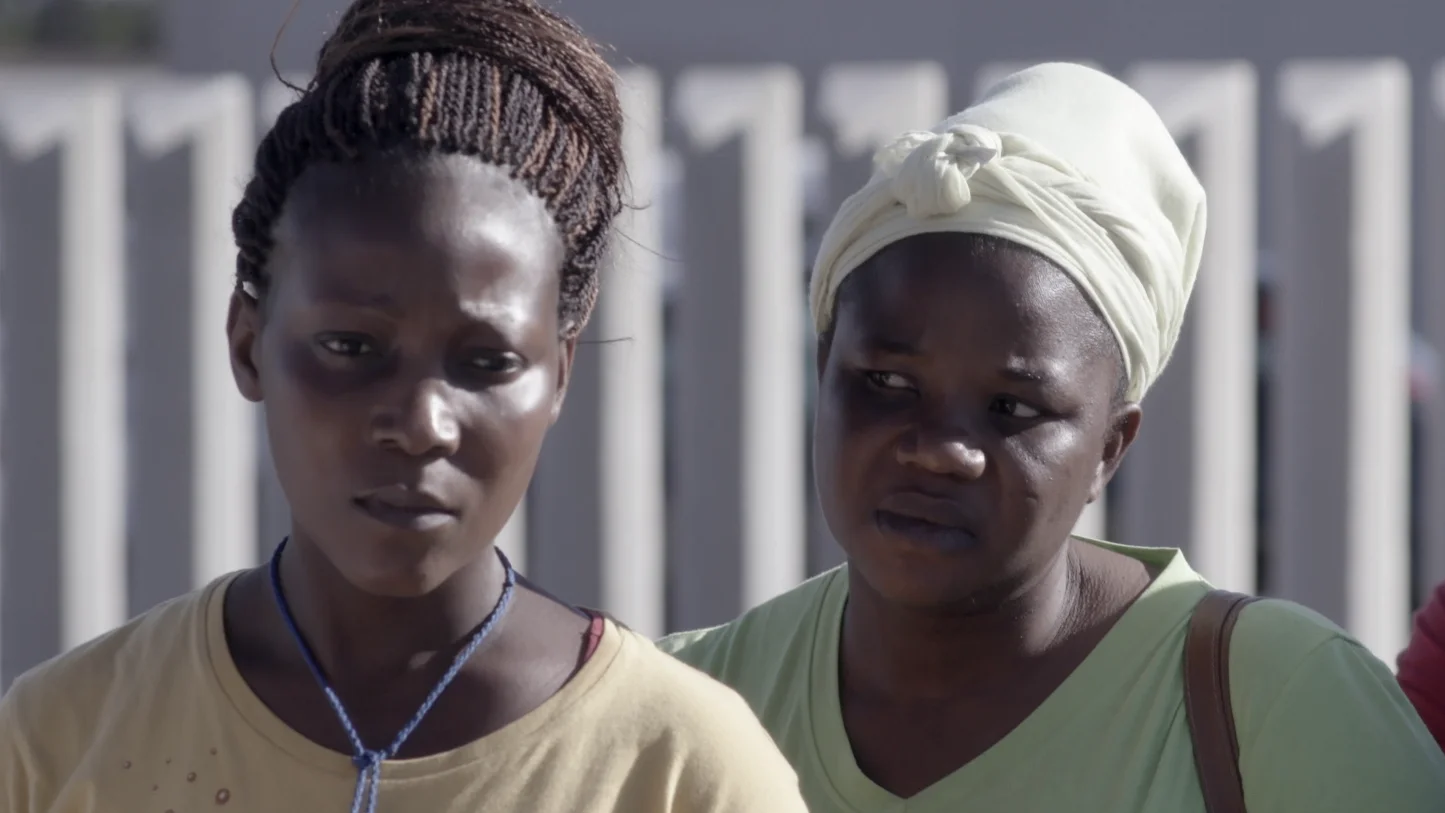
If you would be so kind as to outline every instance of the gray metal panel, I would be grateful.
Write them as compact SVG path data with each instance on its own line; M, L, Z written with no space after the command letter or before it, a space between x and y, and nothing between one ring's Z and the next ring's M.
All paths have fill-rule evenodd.
M130 360L128 400L131 443L128 471L130 494L129 601L134 614L192 589L191 572L193 537L191 346L191 215L190 152L187 148L151 162L132 151L128 160L127 195L132 220L128 269L130 298L128 309Z
M1282 122L1274 152L1279 176L1272 202L1283 258L1272 304L1275 356L1268 392L1270 466L1267 473L1272 510L1269 525L1268 576L1263 592L1301 602L1341 624L1347 622L1346 578L1348 514L1347 470L1351 463L1344 435L1349 422L1351 283L1349 271L1351 196L1339 192L1351 188L1352 147L1348 138L1312 151L1294 126Z
M0 483L0 541L3 545L0 592L0 690L26 670L57 653L61 641L60 548L61 471L59 393L60 385L59 306L59 159L55 152L22 165L0 151L0 360L0 458L9 464Z
M1202 407L1202 394L1197 392L1195 354L1201 351L1196 338L1195 320L1186 318L1172 359L1143 402L1143 418L1139 436L1127 454L1114 487L1120 492L1108 522L1118 542L1128 545L1181 548L1190 557L1194 522L1193 494L1195 489L1194 432L1195 410Z
M600 465L601 352L607 352L606 345L599 345L595 320L588 328L578 349L563 413L546 440L537 471L528 492L527 515L527 576L566 601L594 608L601 605L601 520L598 477Z
M669 517L669 626L673 629L693 629L724 622L736 616L741 609L742 551L742 353L743 264L741 142L736 138L714 152L685 151L684 275L674 317L672 387L676 406L674 435L670 439L673 500Z
M1306 194L1292 202L1291 215L1322 211L1319 220L1289 222L1287 240L1280 372L1289 403L1282 401L1275 426L1288 448L1291 428L1283 423L1335 417L1321 402L1338 396L1341 420L1315 423L1313 446L1340 446L1346 458L1341 466L1331 454L1294 448L1279 461L1301 481L1341 478L1339 509L1333 506L1336 489L1326 484L1307 521L1289 529L1292 511L1306 510L1303 499L1280 506L1282 544L1293 547L1320 543L1314 523L1335 513L1345 547L1342 563L1345 613L1340 622L1379 658L1392 660L1408 641L1408 528L1409 408L1408 400L1409 282L1409 75L1397 60L1359 62L1306 62L1289 65L1279 78L1282 107L1299 127L1310 157L1280 162L1296 176L1284 195ZM1310 575L1306 558L1298 556L1288 574L1291 582ZM1350 150L1344 161L1331 149L1347 138ZM1315 155L1333 159L1315 177ZM1329 584L1332 575L1321 574L1311 587ZM1349 237L1343 247L1334 241L1335 234ZM1286 499L1303 495L1286 487ZM1335 276L1342 260L1346 279ZM1338 173L1344 167L1350 171L1343 183Z

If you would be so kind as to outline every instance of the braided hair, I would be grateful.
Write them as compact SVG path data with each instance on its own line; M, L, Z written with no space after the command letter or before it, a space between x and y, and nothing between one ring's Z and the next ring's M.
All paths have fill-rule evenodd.
M594 44L574 24L531 0L355 0L321 49L316 74L299 99L284 110L257 150L253 175L233 215L238 288L261 300L270 281L268 266L275 226L292 186L310 164L345 162L380 153L413 156L461 154L501 167L543 201L558 227L566 256L560 282L559 315L565 339L575 337L585 325L597 298L598 272L612 222L621 208L624 173L621 114L616 75Z

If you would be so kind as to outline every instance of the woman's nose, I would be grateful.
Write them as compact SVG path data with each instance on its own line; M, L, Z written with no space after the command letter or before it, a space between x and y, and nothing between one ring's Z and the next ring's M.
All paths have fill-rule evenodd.
M372 426L373 441L384 447L393 448L412 456L448 457L456 452L461 436L460 425L452 399L452 388L445 382L431 377L417 382L400 394L393 405L378 411L373 417Z

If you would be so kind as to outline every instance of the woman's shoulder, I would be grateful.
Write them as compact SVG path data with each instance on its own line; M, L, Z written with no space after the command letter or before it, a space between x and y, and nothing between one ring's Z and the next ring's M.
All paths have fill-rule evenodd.
M637 707L647 709L666 718L669 724L680 722L707 727L723 721L740 711L746 713L746 705L736 691L705 673L659 649L657 644L640 634L621 626L614 626L609 632L615 632L623 638L620 654L615 664L614 683L631 695Z
M173 674L178 658L194 651L207 600L220 583L220 579L206 588L166 601L122 625L58 655L23 673L0 699L0 749L17 739L32 740L41 739L58 744L72 739L81 745L113 706L131 706L135 692L153 690L158 675Z
M642 745L655 756L664 753L677 770L680 797L715 800L723 810L750 809L804 810L798 793L796 775L744 699L736 691L657 649L650 639L613 624L606 633L622 637L618 655L609 668L608 687L592 706L606 719L588 719L587 724L608 731L610 736L640 741L625 744L630 747Z
M1378 809L1413 813L1439 810L1440 799L1445 798L1445 758L1420 721L1387 665L1336 624L1316 612L1287 600L1268 599L1251 603L1240 614L1230 647L1230 689L1245 784L1251 808L1335 811Z
M1322 645L1335 644L1351 647L1361 646L1357 641L1337 624L1315 610L1289 600L1265 597L1252 602L1241 610L1231 640L1231 660L1255 664L1277 664L1284 666L1302 659Z
M819 619L833 598L837 598L840 605L846 591L846 565L819 574L790 590L745 612L733 621L709 628L675 633L656 641L659 649L698 669L721 679L730 674L751 669L753 664L769 663L784 653L795 650L805 640L810 640Z
M1393 676L1388 667L1337 624L1312 609L1288 600L1265 598L1248 604L1240 613L1230 641L1229 665L1231 700L1240 728L1241 743L1256 722L1279 717L1286 710L1300 708L1302 699L1329 704L1369 705L1376 703L1394 704L1398 699Z
M1393 676L1388 667L1355 638L1333 621L1316 611L1295 602L1276 598L1263 598L1249 604L1240 612L1230 643L1231 689L1235 706L1263 710L1276 704L1285 692L1296 692L1310 681L1301 678L1301 672L1356 672L1388 676L1393 685ZM1343 685L1351 683L1351 679L1344 679Z

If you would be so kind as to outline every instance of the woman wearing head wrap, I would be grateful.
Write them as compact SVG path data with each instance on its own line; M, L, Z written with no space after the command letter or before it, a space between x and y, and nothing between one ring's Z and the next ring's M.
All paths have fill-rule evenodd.
M1205 193L1153 109L1126 85L1081 66L1044 64L1008 78L977 105L925 132L905 134L877 154L872 180L844 203L823 240L812 281L819 377L814 464L823 511L849 562L722 627L670 637L663 648L736 687L749 701L798 770L813 813L1033 811L1202 813L1205 809L1184 702L1181 657L1191 613L1210 588L1176 549L1124 547L1070 536L1085 505L1099 497L1140 427L1141 400L1172 354L1199 263L1205 228ZM1383 664L1326 619L1287 601L1259 601L1238 614L1230 648L1230 681L1244 795L1251 813L1386 810L1405 813L1445 810L1445 761Z

